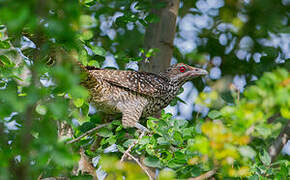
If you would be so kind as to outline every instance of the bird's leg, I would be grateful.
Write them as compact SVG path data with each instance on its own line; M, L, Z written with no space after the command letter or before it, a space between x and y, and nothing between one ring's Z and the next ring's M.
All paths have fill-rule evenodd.
M121 103L117 105L118 110L122 112L122 124L124 128L130 127L134 127L140 130L145 132L149 132L149 130L138 122L142 114L145 104L134 101L135 102L131 102Z
M129 110L124 112L123 111L122 118L122 124L125 128L130 127L134 127L141 131L141 132L145 131L143 132L149 132L149 130L138 122L141 115L141 113L136 110L135 111L133 110Z
M133 147L142 139L146 132L147 131L142 131L141 135L138 137L138 139L133 142L124 153L120 161L123 162L128 155L129 154L130 156L130 152Z
M138 139L133 142L124 153L121 159L121 162L125 161L124 160L130 152L133 147L142 139L145 134L145 133L149 132L149 130L138 122L142 114L143 108L143 106L137 106L135 105L137 104L132 104L132 105L128 103L129 104L119 106L119 109L122 113L122 124L125 128L128 127L134 127L141 131L141 135L138 138ZM132 106L133 105L134 105L136 106ZM135 107L134 109L132 108Z

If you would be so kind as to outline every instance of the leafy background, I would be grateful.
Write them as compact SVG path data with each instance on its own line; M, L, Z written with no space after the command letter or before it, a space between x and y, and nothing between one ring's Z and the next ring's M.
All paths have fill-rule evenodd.
M129 179L147 178L143 171L134 163L128 162L120 164L119 160L123 153L139 134L135 129L124 130L117 118L108 126L97 131L97 135L88 136L73 144L66 144L67 140L80 135L102 123L103 116L87 103L88 91L79 85L81 78L73 60L78 59L84 64L122 69L138 69L138 62L145 57L154 56L154 49L146 51L143 46L145 31L149 23L157 23L160 19L150 12L151 8L163 8L165 3L153 4L147 0L143 1L123 0L82 0L78 1L56 0L47 1L37 0L0 0L0 7L0 171L0 179L33 179L49 177L65 176L74 179L93 178L86 174L72 175L73 168L83 156L79 155L80 147L84 149L86 156L93 160L98 177L102 180L106 171L108 180L125 176ZM289 122L290 113L289 58L289 0L283 0L218 0L180 1L172 63L181 62L205 68L210 72L208 77L196 79L184 85L184 91L165 109L160 119L149 118L146 124L152 133L143 137L133 149L131 153L137 157L142 157L145 165L159 171L158 179L189 178L196 177L215 169L215 179L227 178L232 179L244 177L251 179L281 179L289 177L289 155L281 154L272 160L268 149L280 132ZM58 132L58 127L62 122L72 125L74 134ZM274 116L274 123L267 122Z

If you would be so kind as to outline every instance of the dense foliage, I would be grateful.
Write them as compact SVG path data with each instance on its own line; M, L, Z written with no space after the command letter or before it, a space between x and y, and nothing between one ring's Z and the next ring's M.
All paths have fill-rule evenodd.
M72 144L65 143L72 138L70 132L57 132L63 122L72 126L74 138L103 123L103 114L91 110L87 101L89 93L80 84L81 77L74 61L79 60L84 64L99 67L107 64L111 60L115 66L121 69L132 68L132 64L141 60L143 56L154 56L154 49L147 51L143 49L144 32L149 23L158 22L159 18L150 13L151 8L164 8L164 3L152 3L148 0L143 1L137 0L52 0L48 1L36 0L0 0L0 179L32 179L63 176L74 178L92 178L86 174L76 176L71 173L80 160L79 150L84 149L87 156L94 159L99 178L102 174L99 166L108 173L107 179L122 179L123 175L130 179L147 179L146 175L136 163L130 162L120 163L120 158L133 141L139 137L140 133L134 129L124 129L117 117L111 124ZM213 170L215 178L284 179L290 176L289 156L281 154L273 160L268 152L269 147L287 123L289 124L290 108L289 43L289 1L263 0L248 1L236 0L208 0L190 1L180 1L180 6L173 61L202 66L211 72L207 79L197 79L193 81L194 87L200 91L195 101L195 106L210 109L208 114L194 110L190 120L175 118L169 113L163 112L160 119L150 117L148 121L142 120L151 133L143 137L131 151L131 155L142 158L145 166L160 170L158 179L192 178ZM235 76L245 81L244 87L238 87L232 83ZM171 104L180 110L180 101L176 98ZM211 76L214 71L220 72L220 76Z

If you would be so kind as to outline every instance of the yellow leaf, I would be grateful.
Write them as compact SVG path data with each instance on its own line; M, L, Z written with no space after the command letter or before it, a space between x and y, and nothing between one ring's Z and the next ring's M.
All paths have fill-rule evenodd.
M280 109L280 112L282 116L283 117L287 119L289 119L290 117L290 112L289 108L283 107Z

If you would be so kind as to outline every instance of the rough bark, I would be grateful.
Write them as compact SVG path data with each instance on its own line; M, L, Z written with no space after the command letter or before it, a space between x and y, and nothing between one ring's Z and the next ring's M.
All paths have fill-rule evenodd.
M144 43L145 45L145 49L148 50L152 48L156 48L159 49L155 56L150 57L148 61L142 61L140 64L140 70L149 72L158 73L165 70L170 64L171 59L173 54L173 42L175 34L176 28L176 21L178 13L179 4L179 0L152 0L153 4L162 3L166 3L166 7L162 8L155 8L150 12L156 15L161 19L156 23L150 23L146 30Z
M270 155L271 159L271 162L274 162L277 156L278 156L282 149L290 138L290 120L288 120L288 121L285 125L281 131L279 135L274 141L272 145L270 146L268 151Z

